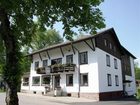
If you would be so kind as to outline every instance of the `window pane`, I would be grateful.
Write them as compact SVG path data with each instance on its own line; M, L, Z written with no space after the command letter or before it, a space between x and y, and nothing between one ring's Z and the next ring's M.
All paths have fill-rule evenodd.
M107 66L110 66L110 56L108 55L106 55L106 62Z
M87 73L85 74L80 74L80 84L83 86L87 86L88 84L88 74Z
M68 64L72 64L73 62L73 55L67 55L66 58L66 63Z
M116 86L119 86L119 80L118 75L115 75L115 78Z
M42 85L46 84L50 84L50 76L42 76Z
M107 74L108 86L111 86L112 84L111 78L111 74Z
M43 60L43 67L47 67L48 65L48 61L47 60Z
M40 85L40 77L39 76L37 77L33 77L32 84L35 85Z
M80 58L80 64L87 64L88 63L88 59L87 52L82 52L81 54L80 52L79 58L80 56L79 60Z
M73 86L73 74L67 74L66 76L66 80L67 86Z
M35 68L36 70L39 66L39 61L35 62Z
M28 86L29 84L29 77L24 77L23 80L23 86Z
M117 69L118 68L117 59L114 59L114 68Z

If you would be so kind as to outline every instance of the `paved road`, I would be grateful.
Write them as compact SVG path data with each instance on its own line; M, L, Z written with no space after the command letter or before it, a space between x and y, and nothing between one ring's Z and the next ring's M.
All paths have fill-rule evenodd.
M45 96L37 95L29 94L25 94L19 93L20 105L140 105L140 103L139 103L136 101L130 100L126 99L128 100L114 101L108 101L96 102L92 100L88 99L81 98L65 97L53 97ZM5 97L5 93L0 93L0 105L5 105L4 99Z

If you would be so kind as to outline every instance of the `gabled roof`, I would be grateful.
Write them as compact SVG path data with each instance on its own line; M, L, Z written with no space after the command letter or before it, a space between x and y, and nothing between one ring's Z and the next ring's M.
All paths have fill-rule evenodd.
M94 35L90 35L86 37L81 38L73 41L69 41L54 45L47 47L44 48L33 52L27 55L28 56L43 52L49 50L56 49L54 48L62 47L68 45L74 44L80 42L94 38L95 38L103 34L108 32L112 32L115 38L121 49L123 53L125 52L131 56L136 59L137 58L133 55L121 45L119 40L113 28L110 28L103 31L99 32L98 33Z

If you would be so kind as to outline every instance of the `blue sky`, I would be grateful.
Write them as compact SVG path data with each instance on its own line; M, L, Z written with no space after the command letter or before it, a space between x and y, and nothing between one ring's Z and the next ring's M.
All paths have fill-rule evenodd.
M100 8L103 13L103 17L105 18L106 28L114 27L112 28L114 28L117 35L122 45L138 58L137 61L139 61L139 65L140 63L140 0L105 0L100 6Z
M106 29L113 27L114 28L117 35L119 39L121 44L129 51L135 56L138 58L137 60L139 63L140 64L140 30L140 0L105 0L99 7L103 13L103 17L105 18ZM55 25L55 28L57 31L58 29L61 35L63 32L62 27L63 26L59 23Z

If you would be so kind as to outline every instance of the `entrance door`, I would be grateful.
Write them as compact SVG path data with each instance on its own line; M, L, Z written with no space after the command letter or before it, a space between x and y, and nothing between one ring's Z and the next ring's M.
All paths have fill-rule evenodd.
M55 75L54 80L54 86L55 88L60 87L60 75Z

